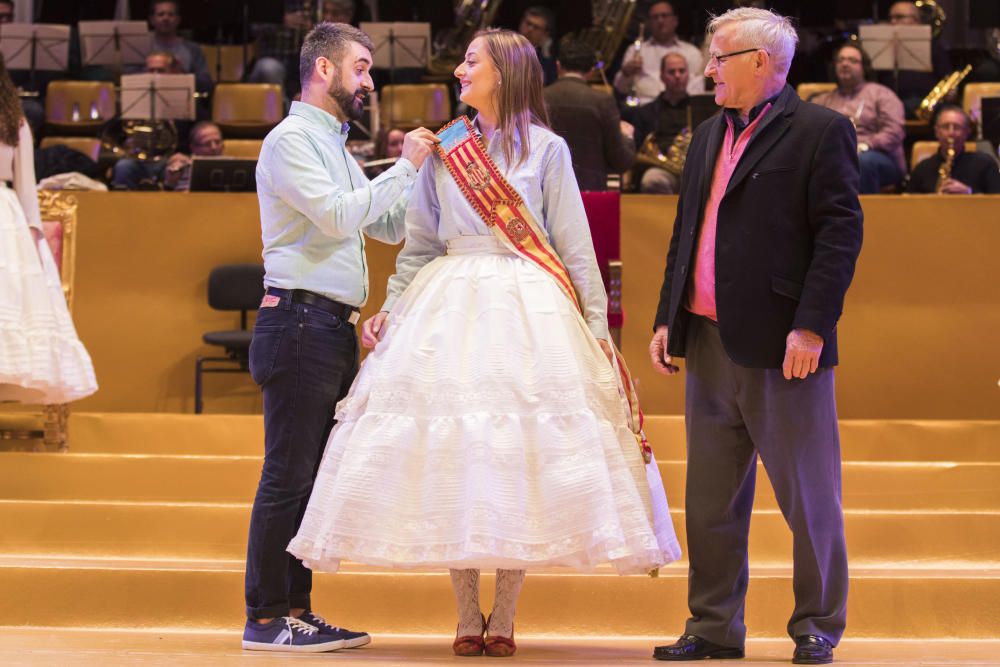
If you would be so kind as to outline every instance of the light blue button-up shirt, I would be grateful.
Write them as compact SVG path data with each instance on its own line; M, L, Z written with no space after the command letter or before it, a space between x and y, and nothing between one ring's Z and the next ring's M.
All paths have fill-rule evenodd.
M575 287L587 326L597 339L608 339L607 295L596 259L587 217L573 169L569 150L565 140L547 129L533 125L529 132L530 151L524 162L516 166L508 165L503 155L499 133L495 134L487 146L487 151L508 181L521 196L533 216L542 226L550 242L564 263ZM466 235L494 236L492 232L469 203L439 157L435 154L423 164L406 215L406 243L397 257L396 272L389 280L387 299L381 310L390 310L422 266L445 253L447 240Z
M256 171L257 188L260 207L266 286L288 289L305 289L349 305L361 307L368 299L368 279L364 235L393 244L403 240L406 203L416 177L415 166L405 158L370 182L356 161L345 148L348 126L318 107L297 101L292 103L289 115L267 135L263 143Z

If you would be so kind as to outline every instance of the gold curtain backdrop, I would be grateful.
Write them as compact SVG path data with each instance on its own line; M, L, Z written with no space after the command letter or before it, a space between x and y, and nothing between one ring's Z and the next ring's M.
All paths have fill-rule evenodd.
M994 255L1000 244L1000 197L875 196L863 198L866 239L840 327L841 365L837 373L840 418L1000 419L1000 288L1000 264ZM101 389L97 394L74 405L74 411L192 412L195 360L198 355L217 356L221 351L202 344L203 332L238 327L238 314L212 311L206 301L207 276L214 265L260 261L261 248L257 201L253 194L103 193L80 192L74 318L81 337L93 357ZM647 414L683 413L683 376L666 379L652 372L646 353L677 197L630 195L623 198L622 225L623 292L626 317L622 349L639 383L639 392ZM246 374L208 374L205 379L205 412L260 412L259 392ZM380 305L398 248L368 241L371 295L364 317Z

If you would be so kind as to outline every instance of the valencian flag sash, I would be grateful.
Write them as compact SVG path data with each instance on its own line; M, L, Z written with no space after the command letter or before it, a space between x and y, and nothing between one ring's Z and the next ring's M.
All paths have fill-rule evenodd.
M486 151L468 118L462 115L443 127L437 134L441 140L436 149L451 175L468 201L498 239L513 252L536 265L552 278L582 316L582 309L568 272L540 225L534 218L518 193L504 177ZM621 354L609 340L616 362L620 392L627 404L626 414L629 425L636 437L646 464L652 460L652 452L643 430L643 416L631 376Z

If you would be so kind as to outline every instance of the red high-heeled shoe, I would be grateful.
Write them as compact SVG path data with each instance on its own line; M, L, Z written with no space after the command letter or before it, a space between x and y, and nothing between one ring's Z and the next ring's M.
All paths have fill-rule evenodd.
M511 630L511 637L506 637L488 634L489 619L487 619L484 628L486 632L484 652L486 656L493 657L509 657L513 656L517 648L513 638L513 624Z
M481 633L478 635L457 636L453 644L453 651L456 656L465 657L479 656L483 654L485 649L485 644L483 636L486 632L487 624L485 617L481 615L483 624Z

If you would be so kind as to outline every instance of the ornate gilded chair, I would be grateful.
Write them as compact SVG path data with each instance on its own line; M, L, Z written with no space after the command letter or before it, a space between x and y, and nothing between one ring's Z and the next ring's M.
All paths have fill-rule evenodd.
M30 442L33 449L40 452L49 449L64 451L68 450L68 430L69 404L34 406L15 403L5 405L0 415L0 440ZM75 265L75 238L77 214L77 201L75 197L57 191L38 191L40 209L44 233L60 272L62 287L70 312L72 312Z

